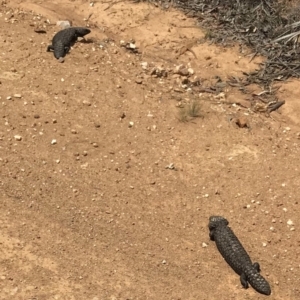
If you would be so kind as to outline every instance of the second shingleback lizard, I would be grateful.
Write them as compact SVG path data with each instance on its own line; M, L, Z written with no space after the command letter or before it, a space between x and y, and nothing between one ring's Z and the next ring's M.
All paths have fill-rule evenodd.
M61 59L67 54L71 47L77 40L78 37L83 37L91 32L91 30L87 28L81 27L71 27L64 29L56 33L52 40L52 45L47 46L47 51L54 51L54 55L56 59Z
M215 241L217 247L219 251L226 261L232 268L236 273L240 275L240 281L244 288L248 288L248 282L258 292L267 295L271 295L271 289L269 284L264 277L260 276L260 267L258 263L253 264L249 256L244 248L234 233L228 225L229 223L224 217L220 216L211 216L209 219L209 224L208 226L210 231L209 235L211 240Z

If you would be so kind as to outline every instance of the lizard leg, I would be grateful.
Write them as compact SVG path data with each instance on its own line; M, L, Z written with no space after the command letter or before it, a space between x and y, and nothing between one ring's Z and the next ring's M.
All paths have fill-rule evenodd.
M259 263L258 264L257 262L253 264L253 266L257 272L260 272L261 271Z
M246 274L244 273L242 273L240 277L240 280L242 285L246 290L249 286L247 280Z
M209 233L210 240L213 241L214 241L214 232L212 229Z
M47 53L48 52L52 51L50 50L54 51L54 47L52 45L48 45L47 49Z
M70 47L66 47L68 46L64 47L65 53L68 53L70 51Z

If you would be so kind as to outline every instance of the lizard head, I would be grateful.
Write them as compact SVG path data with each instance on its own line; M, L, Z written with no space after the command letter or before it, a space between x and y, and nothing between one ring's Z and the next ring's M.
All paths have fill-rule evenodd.
M91 32L91 30L87 28L81 27L75 27L76 31L77 38L78 37L83 37Z
M209 224L208 226L210 230L211 230L219 226L227 226L229 223L224 217L220 216L211 216L209 219Z

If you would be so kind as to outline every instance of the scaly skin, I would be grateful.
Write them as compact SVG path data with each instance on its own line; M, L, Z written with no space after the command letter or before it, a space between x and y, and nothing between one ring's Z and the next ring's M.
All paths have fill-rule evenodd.
M54 51L54 56L58 59L62 58L67 54L71 47L77 40L78 37L83 37L91 32L91 30L87 28L81 27L70 27L65 29L64 29L55 34L55 35L52 40L52 45L47 46L47 51L51 51L50 50Z
M244 288L248 288L248 282L258 292L267 295L271 295L271 289L269 283L260 274L260 267L258 263L252 264L251 259L234 233L228 226L229 222L224 218L220 216L211 216L209 219L209 224L208 226L210 231L209 235L211 240L215 241L219 251L226 261L238 275L240 275L241 284L242 284Z

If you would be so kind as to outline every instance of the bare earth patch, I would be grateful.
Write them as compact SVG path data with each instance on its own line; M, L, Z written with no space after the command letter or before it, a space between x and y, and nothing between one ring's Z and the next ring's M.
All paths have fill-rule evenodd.
M237 276L225 262L208 236L208 217L215 214L225 216L253 260L260 263L263 275L270 283L273 292L269 299L300 299L299 174L299 140L300 136L298 95L300 90L298 80L283 83L277 95L287 104L269 115L253 112L246 95L231 85L217 95L200 90L218 82L216 76L224 81L231 76L237 77L256 68L261 57L250 62L251 52L245 49L242 55L238 47L226 49L206 43L193 43L206 35L196 26L195 21L172 9L165 11L146 3L94 1L41 1L2 1L0 8L0 103L1 107L0 138L0 230L0 299L88 299L92 300L159 299L265 299L251 288L243 290ZM61 65L46 49L58 28L55 22L68 19L76 26L89 26L92 31L85 42L76 43ZM185 120L179 112L197 102L197 111L188 112ZM252 86L253 92L260 93L259 87ZM45 33L35 32L42 29Z

